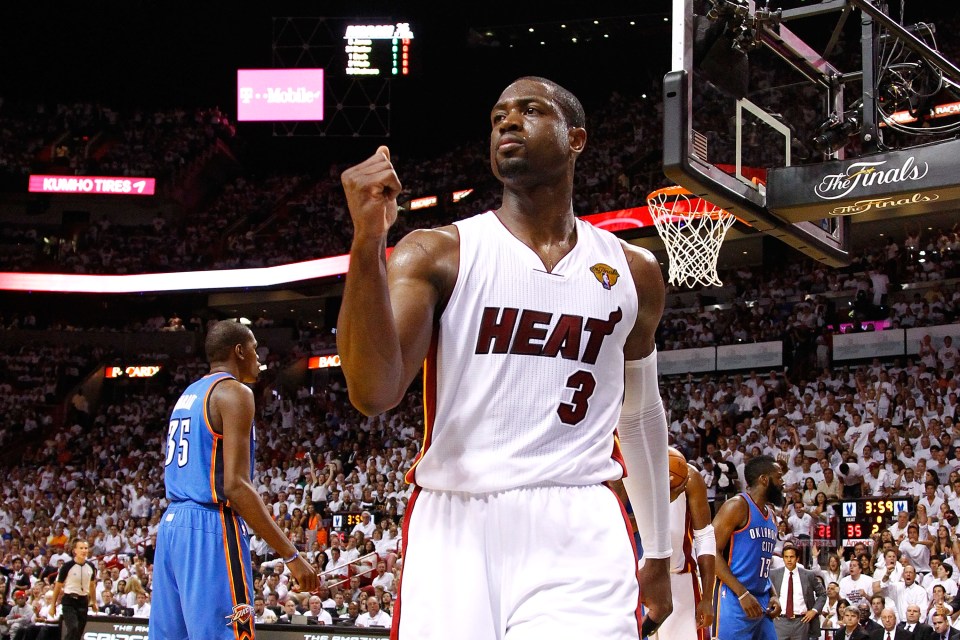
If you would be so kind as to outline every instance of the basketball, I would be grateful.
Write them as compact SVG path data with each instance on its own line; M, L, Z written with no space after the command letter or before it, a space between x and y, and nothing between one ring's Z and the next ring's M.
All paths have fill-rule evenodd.
M680 488L687 480L689 469L684 455L678 450L672 447L668 447L669 457L670 485L671 492Z

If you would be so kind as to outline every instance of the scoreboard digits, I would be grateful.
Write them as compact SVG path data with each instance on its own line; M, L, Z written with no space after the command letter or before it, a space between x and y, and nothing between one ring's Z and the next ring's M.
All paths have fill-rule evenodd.
M859 542L868 542L870 538L893 523L901 511L912 512L914 507L914 499L910 497L898 497L894 498L866 498L841 501L839 517L839 541L842 546L851 546Z

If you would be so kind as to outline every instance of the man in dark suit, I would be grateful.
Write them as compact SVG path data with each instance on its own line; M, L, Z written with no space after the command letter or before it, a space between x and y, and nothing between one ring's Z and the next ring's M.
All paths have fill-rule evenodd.
M870 640L913 640L914 637L912 633L897 625L896 613L893 609L886 608L880 613L881 628L871 633Z
M778 640L806 640L820 637L820 613L826 601L826 592L821 580L812 572L797 565L797 549L789 543L783 546L782 557L785 566L771 570L770 575L771 583L777 591L781 605L781 615L774 620Z
M849 606L844 611L842 619L842 626L834 632L833 640L870 640L869 636L860 625L860 616L857 607Z
M935 613L931 619L933 630L932 640L956 640L960 639L960 631L951 628L949 619L945 616L939 613Z
M858 605L857 609L859 610L860 620L860 627L868 636L872 636L877 631L882 629L881 625L870 618L870 615L872 611L870 603L866 600L862 600Z
M912 633L914 640L932 640L933 636L933 628L929 625L920 621L921 609L919 605L911 604L906 607L906 619L902 622L898 624L898 628L902 628Z

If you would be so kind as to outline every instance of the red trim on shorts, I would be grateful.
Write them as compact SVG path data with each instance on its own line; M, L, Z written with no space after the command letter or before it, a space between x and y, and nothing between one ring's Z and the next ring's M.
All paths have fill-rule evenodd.
M608 484L604 484L612 493L620 509L623 519L626 531L634 557L634 568L636 569L639 559L634 537L633 528L625 508L615 491L608 485ZM639 578L639 571L635 570L638 588L638 599L635 614L637 626L637 639L641 638L641 632L643 616L642 593L642 585Z
M693 527L690 513L688 505L685 515L685 526L682 546L682 550L684 561L683 566L680 573L692 573L697 567L697 563L693 553Z
M413 491L409 499L405 512L402 528L402 544L400 550L400 556L403 560L405 567L407 560L407 546L409 538L409 524L416 501L421 492L421 487L416 486ZM397 595L394 607L394 613L392 616L392 623L390 635L390 640L398 640L399 636L399 627L401 612L403 577L402 570L397 587Z
M417 466L429 447L432 440L434 422L436 411L437 385L437 370L438 332L435 331L423 366L424 429L424 433L422 445L411 466L404 476L405 481L409 484L416 484L415 471Z

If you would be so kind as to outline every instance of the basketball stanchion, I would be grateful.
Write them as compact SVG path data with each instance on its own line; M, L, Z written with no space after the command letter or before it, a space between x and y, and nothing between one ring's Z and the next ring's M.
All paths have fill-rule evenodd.
M707 286L723 286L717 274L717 263L720 248L727 232L737 218L725 210L691 194L686 188L673 186L656 190L648 195L648 206L657 230L664 243L668 257L668 279L671 284L692 287L698 283Z

